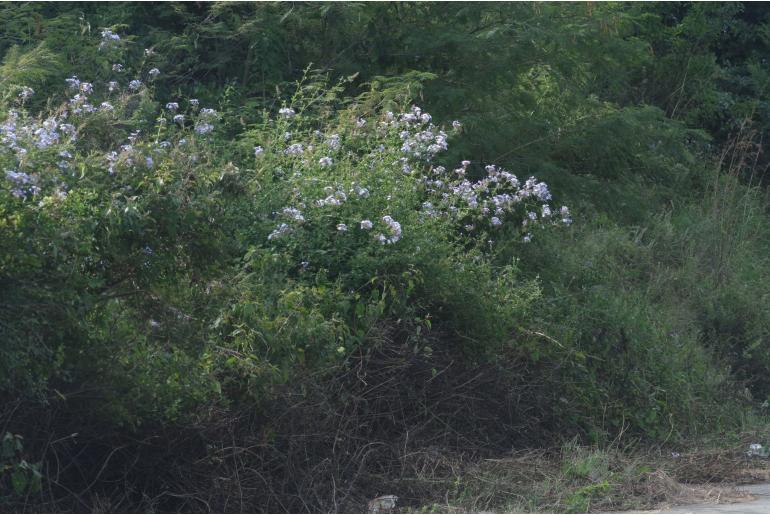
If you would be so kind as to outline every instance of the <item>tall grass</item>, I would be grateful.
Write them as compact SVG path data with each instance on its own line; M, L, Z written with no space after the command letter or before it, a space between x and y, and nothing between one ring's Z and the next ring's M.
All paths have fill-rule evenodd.
M688 192L671 188L652 179L626 189L624 203L643 202L647 210L634 218L633 223L614 221L597 209L580 212L581 221L568 237L550 238L525 250L520 264L525 273L539 276L544 294L535 318L541 330L573 352L563 373L565 402L554 408L585 427L589 437L601 442L628 428L659 440L675 441L701 434L739 427L746 401L762 402L770 393L768 378L770 347L770 297L766 286L770 283L770 231L767 225L768 204L766 192L756 182L762 171L756 169L760 143L748 122L713 163L704 158L701 165L692 168L679 182L694 185ZM583 202L582 206L601 206L602 202ZM553 346L545 352L562 352ZM591 191L577 186L576 192Z

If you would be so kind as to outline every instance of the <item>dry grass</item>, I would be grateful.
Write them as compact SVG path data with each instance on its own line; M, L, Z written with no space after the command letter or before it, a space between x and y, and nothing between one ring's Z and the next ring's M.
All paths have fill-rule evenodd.
M748 458L745 453L748 444L733 441L724 448L702 448L680 453L677 458L659 448L610 448L582 447L571 442L560 449L519 451L501 458L462 462L458 459L450 469L456 474L452 477L419 477L420 482L444 486L443 495L437 491L433 500L426 499L420 505L402 506L402 511L437 513L509 513L552 512L584 513L661 510L677 505L736 502L751 499L750 495L735 489L736 485L750 482L767 481L770 476L770 460ZM392 493L398 494L396 484Z

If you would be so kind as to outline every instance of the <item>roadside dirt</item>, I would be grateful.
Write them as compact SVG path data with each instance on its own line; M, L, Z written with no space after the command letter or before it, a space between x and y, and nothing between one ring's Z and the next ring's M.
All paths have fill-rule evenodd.
M770 484L758 484L756 485L745 485L737 488L727 496L721 498L717 497L714 502L706 502L695 504L680 505L661 509L650 513L744 513L770 513Z

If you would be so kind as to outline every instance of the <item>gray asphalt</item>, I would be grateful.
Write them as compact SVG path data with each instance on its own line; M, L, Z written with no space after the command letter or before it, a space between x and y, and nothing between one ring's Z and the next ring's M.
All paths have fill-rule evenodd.
M738 513L753 514L770 514L770 484L761 484L759 485L748 485L739 487L738 489L749 493L756 497L754 500L720 504L699 504L679 506L673 507L660 513L691 513L698 514L713 513L734 514Z

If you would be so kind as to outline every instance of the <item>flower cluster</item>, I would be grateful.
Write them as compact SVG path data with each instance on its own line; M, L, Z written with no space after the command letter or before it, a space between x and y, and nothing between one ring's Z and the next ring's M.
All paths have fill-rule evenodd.
M0 126L0 144L2 148L15 154L18 162L21 162L30 149L34 148L42 150L62 142L70 142L75 140L75 126L62 122L67 116L66 111L58 117L54 116L42 120L25 118L22 122L18 112L10 111L7 118Z
M36 183L36 179L26 173L7 170L6 173L6 177L11 184L11 194L18 198L26 198L29 196L38 194L40 190Z
M194 130L198 135L203 135L211 133L214 129L213 122L217 120L219 115L214 109L206 108L202 108L200 112L197 122L195 123Z
M402 233L401 224L388 215L382 217L382 222L387 226L389 233L389 237L381 233L377 234L376 239L382 244L393 244L397 242L401 239Z
M547 184L532 177L522 180L512 173L495 165L485 166L485 176L476 180L469 179L471 162L465 159L453 170L429 165L434 157L448 148L447 132L432 123L432 116L414 105L409 111L401 114L386 113L382 121L370 128L359 117L353 120L354 130L345 137L351 148L343 148L343 138L338 132L327 136L317 130L313 131L310 140L300 141L296 134L282 129L284 137L277 139L292 143L276 153L301 158L291 165L295 173L287 175L296 181L294 198L304 210L305 202L312 208L337 209L337 219L332 226L338 233L349 233L352 226L364 231L371 231L381 223L381 230L372 232L371 239L384 245L396 244L404 238L402 225L389 214L382 213L376 217L356 217L353 213L368 209L366 204L354 203L349 209L340 207L352 198L363 199L370 197L372 187L387 202L407 191L421 192L423 199L414 208L420 220L429 217L443 219L455 224L464 238L489 237L490 233L508 228L520 231L524 242L531 242L533 228L559 224L567 225L572 222L568 207L555 208L551 206L552 196ZM350 183L323 187L325 196L312 198L314 186L325 178L304 175L303 171L315 161L322 168L329 168L336 162L327 152L343 152L354 156L358 138L366 138L367 134L376 136L381 143L373 146L375 150L360 157L359 169L394 165L402 178L386 181L385 191L381 180L363 186L362 182L373 181L365 176L350 177ZM309 212L301 213L295 206L282 209L283 218L267 238L271 241L293 232L294 227L315 215ZM278 113L285 118L294 116L293 108L284 107ZM255 155L261 155L267 151L260 146L255 148ZM456 120L451 126L458 131L463 125Z
M0 128L0 143L5 148L15 152L18 157L18 167L22 166L21 158L33 147L42 150L57 145L76 143L77 129L69 120L74 116L81 116L101 112L113 113L116 108L111 101L92 102L90 97L96 93L97 87L91 82L82 80L74 75L65 79L68 88L74 92L64 108L43 120L23 117L23 124L18 113L11 111ZM121 42L120 36L111 30L106 28L101 30L101 42L98 49L112 48ZM217 117L213 110L203 110L198 129L200 133L210 132L213 128L210 122ZM119 153L114 151L108 154L108 168L111 173L115 171L114 166L120 159ZM107 93L112 93L119 89L119 82L111 79L102 86ZM129 91L138 91L143 85L140 79L132 79L127 84ZM21 88L19 98L23 101L31 97L35 92L27 86ZM112 72L120 73L124 71L124 65L115 62L112 66ZM172 113L178 109L178 102L169 102L166 106ZM120 153L124 154L131 151L134 141L130 141L130 145L122 147ZM150 168L153 159L147 156L139 160ZM160 71L152 68L147 74L152 78L158 77ZM69 167L67 161L61 161L57 164L61 170ZM176 123L183 123L183 118L175 118ZM20 182L22 176L12 175ZM197 105L197 100L191 100L191 105Z
M341 139L339 134L333 134L326 139L325 143L331 150L336 151L341 148Z
M100 50L107 48L112 48L116 47L119 43L121 39L119 35L108 29L103 29L101 32L101 36L102 40L97 48Z
M335 190L331 187L326 187L324 191L328 194L326 198L316 200L316 205L320 207L329 206L339 206L348 199L346 193L340 189Z
M16 111L9 111L7 117L0 125L0 158L3 152L10 152L13 156L13 170L6 173L5 178L10 184L10 190L14 197L23 198L39 194L41 187L37 180L38 174L30 175L24 169L35 164L35 159L30 158L30 151L44 151L55 147L59 159L55 166L60 170L71 170L72 153L68 149L77 143L78 121L84 116L95 113L113 113L117 110L113 102L105 100L100 102L96 108L89 98L101 88L73 76L64 80L69 88L75 92L63 108L46 118L32 118ZM107 172L112 176L122 167L141 166L144 170L156 167L155 158L150 154L165 151L173 145L170 141L164 140L151 145L143 144L137 145L140 139L139 130L128 136L128 142L116 150L106 152L104 157ZM213 123L218 117L218 113L212 109L202 109L196 119L195 132L206 135L214 129ZM55 195L66 194L64 182L47 177L45 183L56 184ZM109 81L104 84L106 91L110 93L118 88L118 81ZM174 113L180 108L178 102L167 102L165 108ZM128 85L130 91L141 87L141 81L133 80ZM32 94L31 88L22 88L22 98L29 98ZM176 114L173 121L183 126L184 115ZM119 41L107 31L103 36L111 41ZM199 104L195 98L189 101L194 110ZM122 65L115 65L112 70L122 70ZM179 137L178 144L183 146L185 139Z
M437 157L448 149L448 133L417 105L398 115L388 111L379 120L355 115L344 118L347 122L327 132L306 129L298 122L300 107L282 106L268 125L274 132L272 136L260 136L252 148L260 166L273 169L277 180L286 181L287 201L274 215L277 223L267 237L271 242L297 232L300 227L317 227L319 220L342 237L393 246L408 237L411 221L433 218L454 228L459 238L487 238L490 232L512 228L522 233L525 242L531 239L530 229L548 224L568 224L572 221L568 207L554 208L548 186L532 177L522 181L512 173L490 164L480 180L467 159L452 171L435 164ZM0 151L9 154L5 179L13 196L23 198L39 194L42 186L66 187L35 167L32 154L46 152L53 156L53 172L67 170L70 177L75 175L71 151L77 149L78 124L93 113L119 118L126 99L135 91L150 96L154 91L145 88L141 79L114 79L96 84L73 75L65 80L71 97L64 107L47 118L33 118L10 110L0 129ZM128 169L141 173L163 167L160 160L175 147L185 146L184 158L196 163L207 140L188 137L191 133L203 136L212 134L221 113L201 106L197 99L189 99L187 109L180 109L180 101L164 101L152 140L135 131L119 147L102 149L104 171L115 176ZM120 37L108 29L101 31L103 49L121 42ZM142 79L150 83L161 74L153 67ZM20 89L21 105L35 93L29 88ZM122 64L116 63L111 68L116 75L126 71ZM463 124L454 121L450 130L459 131Z
M291 232L291 229L289 225L285 223L281 223L278 227L269 234L267 239L272 240L277 238L287 233Z
M386 113L386 121L382 122L382 128L399 129L399 136L402 141L401 151L407 156L419 159L430 160L440 153L448 149L447 133L440 128L431 123L432 116L416 106L412 106L411 111L396 116L391 112Z
M556 214L548 203L552 197L547 185L530 176L522 185L516 175L494 165L485 166L486 176L476 181L471 181L465 178L470 161L463 161L460 167L451 172L440 166L431 168L430 174L422 177L421 182L429 194L440 199L438 209L431 203L423 204L423 214L427 216L445 216L461 222L466 232L472 232L481 227L497 228L512 220L518 220L522 229L526 230L534 226L561 223L567 225L571 223L568 207L563 206ZM532 240L528 232L523 238L525 242Z
M284 107L280 109L279 110L279 114L283 117L288 119L289 118L293 118L296 114L296 113L293 108L288 107Z
M290 145L283 151L287 155L300 155L304 153L305 149L304 145L301 143L295 143Z
M22 86L20 93L18 94L19 98L23 101L28 99L34 95L34 91L31 87L24 86L23 88Z
M304 222L305 220L303 214L298 209L294 208L287 207L282 210L282 214L297 222Z

